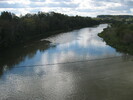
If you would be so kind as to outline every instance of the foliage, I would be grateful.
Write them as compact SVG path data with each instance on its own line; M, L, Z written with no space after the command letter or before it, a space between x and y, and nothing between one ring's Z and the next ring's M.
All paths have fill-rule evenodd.
M15 14L5 11L1 13L0 18L0 48L3 47L7 47L15 44L22 43L31 39L34 37L38 36L43 34L44 37L47 37L51 35L58 34L54 31L58 31L63 30L65 31L78 28L87 27L99 24L99 22L90 18L90 17L72 16L68 16L63 14L52 12L49 13L39 12L36 14L27 14L23 16L19 17L18 18Z
M125 52L131 54L133 54L133 24L112 24L112 26L107 28L101 33L98 35L101 37L106 41L106 43L114 47L119 51Z

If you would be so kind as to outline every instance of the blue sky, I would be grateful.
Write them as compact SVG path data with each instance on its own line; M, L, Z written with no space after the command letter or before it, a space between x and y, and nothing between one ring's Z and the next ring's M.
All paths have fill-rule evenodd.
M94 16L94 17L98 15L105 14L111 14L116 15L118 14L123 15L127 14L128 15L133 13L133 0L0 0L0 12L5 11L10 11L18 15L22 14L23 15L27 13L37 13L39 11L48 12L53 11L70 15L90 16Z

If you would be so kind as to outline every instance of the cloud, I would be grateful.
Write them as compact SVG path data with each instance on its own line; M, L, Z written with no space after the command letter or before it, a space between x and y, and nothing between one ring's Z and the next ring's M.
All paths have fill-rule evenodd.
M71 3L71 5L68 3L52 3L54 2L50 3L36 3L36 4L32 2L29 6L30 7L34 7L32 8L39 7L49 7L53 8L57 7L66 8L74 8L78 7L78 4Z
M19 3L14 3L10 4L5 2L1 2L3 3L0 3L0 8L25 8L26 6L27 5L23 5Z
M32 2L45 2L47 0L29 0Z
M53 11L70 15L74 15L89 16L95 16L103 14L131 14L133 10L133 0L99 0L0 0L0 11L6 11L4 10L11 11L19 15L20 14L25 14L27 12L35 13L39 11L50 12L48 11ZM25 10L27 11L24 11ZM23 12L20 12L21 11Z

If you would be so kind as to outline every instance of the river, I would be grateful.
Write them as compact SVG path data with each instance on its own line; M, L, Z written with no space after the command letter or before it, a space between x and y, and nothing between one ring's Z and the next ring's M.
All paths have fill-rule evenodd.
M0 100L133 100L133 60L132 56L125 54L119 52L115 49L106 44L101 38L96 35L101 32L109 25L105 24L101 24L101 25L93 27L84 28L63 33L44 39L37 40L18 47L3 51L0 55Z

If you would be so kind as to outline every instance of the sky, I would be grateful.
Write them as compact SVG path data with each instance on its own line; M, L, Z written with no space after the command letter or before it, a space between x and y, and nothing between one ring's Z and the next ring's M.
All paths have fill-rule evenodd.
M9 11L18 15L22 14L23 15L27 13L37 13L39 11L46 12L50 12L52 11L61 13L66 14L71 16L75 15L84 16L96 17L98 15L131 15L133 12L133 0L0 0L0 12L5 11Z

